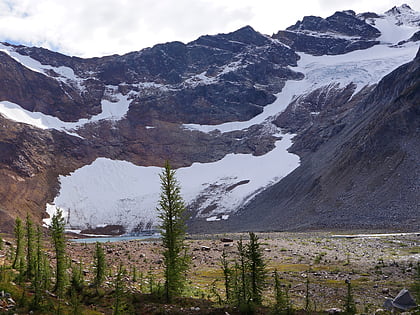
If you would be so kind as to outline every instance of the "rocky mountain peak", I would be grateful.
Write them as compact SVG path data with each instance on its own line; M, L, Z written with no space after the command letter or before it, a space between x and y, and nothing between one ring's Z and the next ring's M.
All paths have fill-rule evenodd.
M366 39L372 39L377 37L380 35L380 31L357 17L354 11L349 10L345 11L336 12L331 16L324 19L320 17L312 16L305 16L302 21L299 21L294 25L286 29L290 31L313 32L329 34L335 34L349 36L355 36Z
M395 6L389 10L385 12L385 14L390 15L395 15L406 14L407 12L411 13L415 11L409 6L410 5L404 4L403 5L396 7L398 6Z
M385 16L395 17L397 25L420 26L420 12L418 12L412 9L409 5L405 4L404 4L400 6L395 6L389 10L385 12Z

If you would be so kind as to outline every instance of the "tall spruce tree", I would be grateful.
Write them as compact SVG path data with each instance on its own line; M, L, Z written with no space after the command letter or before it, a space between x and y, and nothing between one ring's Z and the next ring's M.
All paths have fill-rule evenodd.
M123 279L126 273L125 269L123 267L121 263L117 269L117 273L113 282L114 288L114 300L113 311L113 315L127 314L126 306L123 302L123 297L125 289Z
M34 271L33 269L34 274L33 281L32 285L34 290L34 294L33 305L36 310L40 307L42 299L42 285L43 277L46 276L42 268L42 233L41 229L38 225L35 237L36 246L35 251L35 258Z
M35 232L33 227L33 223L29 215L27 213L25 225L26 235L26 254L27 264L26 273L26 277L28 280L33 278L35 273L35 250L34 246L35 240Z
M223 250L220 260L221 266L223 273L224 282L225 292L226 301L229 303L231 299L232 281L232 271L229 265L229 261L227 260L227 256L225 251Z
M62 215L62 212L59 208L56 213L53 215L50 228L52 236L53 243L56 256L56 280L54 290L58 295L58 296L63 297L66 282L65 277L66 266L65 245L66 247L65 240L64 231L65 225L65 221Z
M265 284L266 270L263 254L262 248L260 246L259 240L255 233L249 233L250 239L246 249L246 256L248 261L250 282L250 287L251 297L254 303L261 306L262 300L262 292L264 288Z
M246 249L241 237L241 239L237 243L237 248L239 257L238 266L237 264L238 269L237 273L238 277L239 287L239 298L237 302L239 308L242 305L248 304L250 299L249 292L248 266L248 263L246 257Z
M356 307L353 296L352 291L351 283L350 279L346 279L345 282L347 286L347 293L345 298L344 309L344 313L347 314L356 314Z
M250 240L248 244L243 243L241 238L237 243L238 258L232 276L232 283L234 287L233 292L234 301L242 312L252 312L256 305L262 305L262 292L265 285L266 269L262 250L258 238L254 233L250 233Z
M184 286L186 278L185 273L188 268L188 264L189 260L186 254L184 241L186 232L185 217L185 213L186 209L180 193L180 187L175 176L175 170L172 169L168 161L166 161L164 169L160 175L161 185L161 191L158 209L161 225L160 225L164 250L163 252L165 269L164 273L165 283L165 298L168 303L173 297L181 292Z
M103 282L105 278L106 268L106 263L104 250L99 242L96 242L95 250L94 255L94 269L95 267L93 285L98 289L101 285Z
M24 230L23 226L22 221L18 216L15 221L14 232L16 240L16 250L14 260L12 266L14 269L21 268L22 263L24 258Z

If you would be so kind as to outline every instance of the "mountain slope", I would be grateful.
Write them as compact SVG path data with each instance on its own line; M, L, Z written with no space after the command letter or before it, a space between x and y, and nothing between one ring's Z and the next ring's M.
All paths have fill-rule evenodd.
M322 144L310 158L304 159L301 166L281 181L261 193L250 203L230 218L228 229L244 231L251 229L263 230L314 229L324 228L333 229L347 228L384 229L416 229L420 223L419 211L420 207L420 172L418 166L420 162L420 102L420 49L415 60L397 69L383 79L374 90L366 95L342 121L344 127L326 142ZM313 140L312 134L321 132L326 127L315 123L296 141L292 149L299 147L306 137ZM213 225L213 229L221 228Z
M158 172L166 159L177 169L182 191L191 214L190 227L194 231L323 227L326 217L347 227L364 226L386 227L391 209L402 218L412 205L411 182L392 177L378 166L397 169L408 176L411 152L416 152L419 143L409 139L396 128L385 127L397 116L389 108L409 104L417 95L408 96L405 104L395 103L394 99L408 95L404 90L418 92L416 76L408 77L413 66L378 83L388 73L413 59L418 49L419 13L404 5L380 15L371 13L338 12L328 18L306 17L295 25L270 37L259 33L248 26L228 34L207 35L187 44L177 42L162 44L129 54L86 59L71 57L39 48L0 44L0 149L0 205L2 229L10 230L14 216L32 212L40 221L60 207L68 216L68 227L80 229L119 223L129 232L157 224L156 204L159 197ZM380 193L398 185L403 200L399 203L393 192ZM416 122L408 110L403 125L410 129ZM388 143L375 128L379 128L392 142ZM386 176L389 187L382 183L377 176ZM261 220L255 220L254 211L265 215ZM352 164L359 173L353 174L347 166ZM365 193L370 189L376 204ZM372 148L361 154L364 145ZM372 214L365 220L366 210Z

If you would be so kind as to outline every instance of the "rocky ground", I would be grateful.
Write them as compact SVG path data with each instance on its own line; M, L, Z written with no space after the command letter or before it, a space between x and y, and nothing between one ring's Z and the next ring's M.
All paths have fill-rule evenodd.
M322 311L334 308L343 308L347 290L346 280L351 280L352 292L358 311L371 314L382 307L386 297L395 297L402 288L410 288L414 282L417 267L420 261L420 233L399 234L377 237L355 237L349 238L325 232L305 233L258 233L259 239L263 250L268 272L266 294L264 294L264 305L273 303L273 282L272 273L276 269L279 273L283 287L289 287L289 293L293 306L297 309L304 309L307 283L309 283L309 297L312 310ZM237 257L236 241L242 238L247 242L248 234L220 234L218 235L190 235L187 240L188 250L192 258L188 279L188 295L193 298L183 308L185 313L199 313L196 309L211 311L212 307L206 300L218 301L215 291L223 298L223 280L220 262L221 253L225 250L232 265ZM151 279L156 283L162 280L163 267L161 242L157 240L130 240L132 241L109 242L101 244L105 251L109 272L104 285L105 289L112 286L112 276L120 263L127 269L126 284L133 291L148 292ZM67 244L68 255L74 263L82 263L87 282L93 275L93 254L95 243L76 243L70 240ZM0 266L10 257L13 243L6 241L0 251ZM144 304L155 309L172 307L171 305L151 304ZM54 258L52 251L48 251L52 262ZM136 276L133 282L134 269Z
M314 233L258 233L269 273L267 292L264 300L268 305L272 300L272 272L277 268L283 284L290 287L290 296L296 308L303 308L306 291L306 277L309 277L310 298L313 309L323 310L335 307L342 308L347 290L345 281L350 279L354 297L358 310L371 312L382 307L385 297L395 297L401 289L410 287L414 280L416 272L415 268L420 260L420 234L396 235L372 238L373 237L350 238L336 237L332 233L318 232ZM246 240L248 234L224 234L222 235L193 235L187 242L192 261L188 278L191 284L190 296L216 299L211 292L212 285L223 295L223 282L219 259L224 249L230 261L234 262L236 258L236 241L242 237ZM111 242L103 244L106 253L109 267L116 268L120 262L132 273L133 267L137 273L137 282L130 282L131 288L147 290L148 274L152 273L158 282L161 277L163 268L161 252L161 244L158 240L146 241L133 241ZM91 273L94 244L71 243L68 246L68 251L74 262L82 261L87 275ZM222 241L223 237L232 242Z

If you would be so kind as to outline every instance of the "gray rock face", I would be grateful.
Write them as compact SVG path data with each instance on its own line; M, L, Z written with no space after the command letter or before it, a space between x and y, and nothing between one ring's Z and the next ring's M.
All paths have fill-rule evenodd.
M27 55L42 63L56 67L63 66L69 67L80 77L85 79L84 83L85 93L78 93L69 85L58 86L56 82L47 78L29 79L28 82L44 82L39 84L47 87L38 94L53 94L55 98L61 97L60 101L56 100L53 104L40 100L44 107L38 110L49 115L55 103L61 103L60 114L52 113L63 120L73 121L77 118L85 118L87 114L97 114L100 110L99 101L104 95L105 85L116 85L124 94L133 91L137 94L133 99L129 115L132 121L148 123L156 119L170 122L212 124L236 120L247 120L261 112L264 106L274 101L274 94L281 90L286 80L303 78L302 74L293 71L287 66L295 66L299 57L293 50L255 31L248 26L231 33L212 36L203 36L188 44L173 42L156 46L121 56L116 55L99 58L84 59L69 57L40 48L31 48L20 46L15 47L20 54ZM4 94L3 99L22 101L10 91L11 95ZM82 108L88 113L74 110L75 106ZM48 87L46 82L54 83L58 87ZM13 82L23 87L26 82ZM72 113L62 113L71 108ZM72 99L65 99L68 92ZM4 68L4 74L12 71ZM30 86L22 90L34 90Z
M364 39L373 39L380 36L380 31L357 17L356 16L354 11L343 11L334 13L333 15L325 19L313 16L305 16L302 21L299 21L294 25L286 29L290 31L310 31L320 33L331 33L348 36L357 37Z
M397 69L387 76L371 91L361 91L359 95L322 119L313 122L297 137L291 150L296 151L307 150L309 142L316 143L312 153L303 158L301 166L290 174L279 183L265 190L234 216L225 222L215 222L211 227L213 231L222 230L245 231L249 229L260 230L296 230L325 228L330 229L355 228L370 229L379 227L393 229L403 226L407 229L417 229L420 223L418 213L420 207L419 192L420 139L418 135L420 128L420 114L418 101L420 97L420 53L415 60ZM204 227L197 224L196 228L200 230ZM320 140L316 140L315 134L320 135ZM333 119L330 123L325 119Z
M280 31L272 37L288 45L296 51L303 52L313 55L319 56L324 55L335 55L342 54L361 49L366 49L378 44L380 42L373 40L351 40L327 36L321 37L298 32L284 31Z
M333 15L325 19L314 16L305 16L303 20L288 28L284 31L280 31L272 37L286 44L297 51L308 53L314 55L334 55L346 53L356 50L366 49L380 43L374 39L380 36L380 31L365 21L368 16L373 17L370 15L356 16L353 11L345 11L341 12L337 12Z

